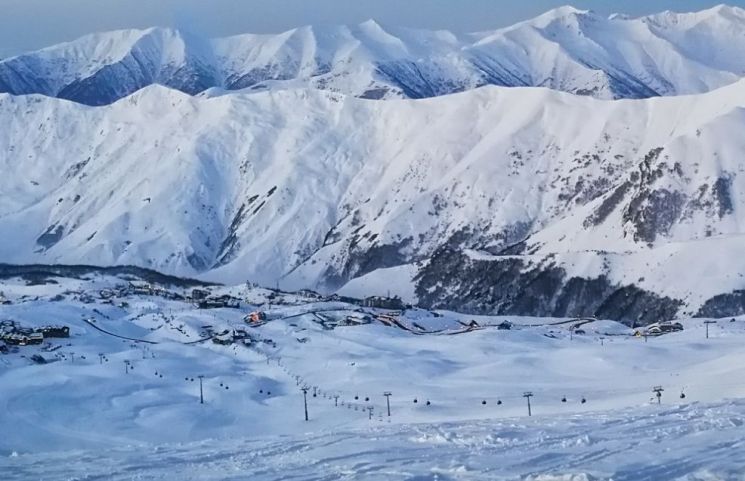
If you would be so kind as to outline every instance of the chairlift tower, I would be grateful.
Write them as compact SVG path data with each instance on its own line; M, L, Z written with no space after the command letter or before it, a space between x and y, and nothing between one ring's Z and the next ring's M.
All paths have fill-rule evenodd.
M664 391L665 390L661 387L663 386L656 386L653 388L653 392L654 392L659 404L661 404L661 400L662 394Z
M308 387L304 387L300 389L303 393L304 399L304 407L305 421L309 421L308 411L307 404L307 394L309 389Z
M534 396L535 395L531 392L525 392L523 395L527 400L528 413L529 417L532 416L531 405L530 398Z
M710 320L709 320L704 321L704 322L706 330L706 339L709 339L709 325L712 324L716 324L717 322L718 321Z

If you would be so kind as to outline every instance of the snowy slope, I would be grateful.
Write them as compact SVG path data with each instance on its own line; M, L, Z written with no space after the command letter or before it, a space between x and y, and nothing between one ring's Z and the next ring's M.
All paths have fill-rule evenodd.
M134 474L144 479L168 481L268 480L287 479L393 480L430 479L434 480L543 481L633 481L694 480L739 481L745 465L741 456L745 405L734 402L659 409L610 411L598 414L544 418L533 421L513 419L397 426L383 426L310 435L254 438L171 445L123 447L105 451L77 451L66 453L27 454L0 460L8 481L102 478L113 481L129 481Z
M11 304L0 304L0 319L11 319L31 328L53 323L70 326L70 339L47 339L48 346L26 346L0 356L0 432L0 469L7 480L106 479L324 479L619 479L733 479L743 468L741 452L745 412L742 343L745 332L744 318L711 326L708 341L701 320L684 319L682 332L645 340L631 335L632 330L613 321L590 322L572 337L565 319L514 318L511 331L495 328L505 317L475 317L482 328L466 332L452 327L473 317L453 313L406 310L400 321L432 329L427 335L375 322L357 326L323 326L314 311L322 311L328 320L355 308L357 316L375 311L339 302L326 302L301 294L277 293L245 286L207 287L213 294L229 293L242 299L240 308L198 309L188 301L134 293L120 294L108 301L99 297L100 290L141 283L136 272L103 275L93 269L69 270L66 276L48 274L41 268L28 270L23 277L3 277L0 288ZM219 345L202 336L207 324L215 331L240 328L249 330L250 344ZM241 321L245 313L258 307L279 318L251 329ZM308 386L309 421L304 421L302 386ZM189 287L162 284L171 294L189 294ZM528 417L523 392L532 391L532 417ZM661 404L652 395L654 385L664 386ZM199 403L198 375L203 375L204 404ZM32 363L32 354L44 356L48 364ZM389 416L383 392L391 391Z
M391 290L433 306L474 311L563 316L592 315L629 320L628 307L602 310L600 304L618 294L616 287L631 286L671 299L642 298L631 311L645 320L696 312L712 297L745 287L740 273L745 267L736 254L743 224L742 165L745 83L740 82L703 95L609 102L542 89L485 88L429 100L374 102L317 90L285 90L201 98L154 85L109 106L94 108L41 96L0 96L0 167L5 175L0 180L0 259L6 262L133 264L183 275L205 275L216 280L332 290L378 269L421 263L399 273L418 284L415 296L407 280L386 284L385 274L363 285L379 294ZM525 272L531 266L543 273L552 268L543 301L508 299L515 292L524 295ZM563 290L571 277L594 279L593 289ZM515 283L508 285L493 278L506 269ZM716 316L740 313L738 300ZM598 298L587 307L583 296Z
M356 26L302 27L274 35L246 35L210 40L167 28L100 33L0 62L0 91L17 94L40 93L91 105L108 104L153 83L161 84L192 94L215 88L222 90L312 87L370 99L433 97L485 85L516 86L540 86L600 98L639 98L704 92L733 82L745 75L745 61L740 53L745 46L745 10L733 7L721 6L695 13L663 13L642 18L606 17L564 6L508 28L460 36L446 31L424 31L384 27L371 20Z

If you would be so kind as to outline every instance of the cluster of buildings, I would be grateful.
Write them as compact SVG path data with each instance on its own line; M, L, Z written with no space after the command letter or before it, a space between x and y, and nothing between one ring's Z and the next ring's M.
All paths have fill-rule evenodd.
M363 307L383 309L397 311L401 311L407 308L400 297L371 296L362 300L360 305Z
M46 338L68 338L70 334L69 327L65 326L45 326L37 328L30 328L24 327L12 320L0 321L0 340L5 345L20 346L35 345L42 344Z
M661 322L648 325L645 330L641 331L636 331L634 335L637 337L644 336L658 336L670 333L677 332L685 330L683 326L680 322Z
M145 296L157 296L168 300L189 301L193 303L195 307L200 309L223 308L239 308L240 304L240 300L228 295L212 296L209 290L195 288L190 293L185 295L171 291L160 286L142 282L133 282L125 286L121 286L114 288L99 290L99 299L104 302L113 303L114 298L122 298L136 295Z

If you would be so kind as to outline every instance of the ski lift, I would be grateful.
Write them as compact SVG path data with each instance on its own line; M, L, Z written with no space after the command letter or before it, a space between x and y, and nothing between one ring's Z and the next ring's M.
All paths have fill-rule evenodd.
M428 406L432 405L431 404L431 403L428 399L426 402L427 407Z
M682 391L681 390L680 399L685 399L686 397L685 393Z
M497 405L502 405L502 401L500 400L498 400L497 403Z
M416 403L414 404L418 403L418 402L417 398L414 398L413 403Z
M585 397L582 397L581 402L583 404L587 403L586 402L586 401Z
M357 395L355 395L354 399L357 400L359 400L359 396Z
M369 397L365 397L365 401L368 402L369 402Z
M565 396L563 397L562 397L561 401L562 403L566 403L567 402L567 398Z
M485 405L487 404L487 401L486 400L482 400L482 403L480 404Z

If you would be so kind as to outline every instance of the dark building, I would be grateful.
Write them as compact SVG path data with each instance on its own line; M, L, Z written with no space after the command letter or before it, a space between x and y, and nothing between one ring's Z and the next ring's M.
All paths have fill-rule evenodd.
M68 326L44 326L44 327L37 329L36 332L40 332L45 338L68 338L70 335L70 330Z
M405 306L401 299L398 297L371 296L366 298L362 301L362 306L367 307L384 309L397 310L404 310Z
M202 289L193 289L191 293L191 297L193 301L198 301L206 299L209 296L210 292Z

